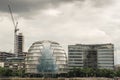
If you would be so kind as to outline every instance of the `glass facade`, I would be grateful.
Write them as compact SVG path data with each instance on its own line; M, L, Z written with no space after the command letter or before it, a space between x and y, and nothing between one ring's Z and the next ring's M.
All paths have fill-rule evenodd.
M59 44L59 43L54 42L50 41L39 41L34 43L33 43L31 47L29 48L28 53L26 56L26 60L25 58L26 62L25 62L26 64L26 73L64 73L66 72L67 58L66 54L64 50Z
M112 44L93 44L89 45L83 44L78 44L74 45L69 45L68 48L68 65L69 69L71 69L75 67L83 68L87 67L103 69L114 69L114 45Z

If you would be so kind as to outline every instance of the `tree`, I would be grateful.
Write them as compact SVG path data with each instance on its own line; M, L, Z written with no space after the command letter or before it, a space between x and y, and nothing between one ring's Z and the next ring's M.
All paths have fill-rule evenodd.
M100 69L86 68L73 68L72 71L71 71L67 74L69 74L69 77L94 77L92 76L99 77L110 77L110 78L115 76L115 72L115 71L108 69ZM118 71L117 73L116 71L116 75L119 76L120 76L120 71Z
M120 70L116 70L118 71L115 71L115 75L116 77L120 77Z
M7 68L4 68L0 67L0 77L7 77L12 76L12 70Z

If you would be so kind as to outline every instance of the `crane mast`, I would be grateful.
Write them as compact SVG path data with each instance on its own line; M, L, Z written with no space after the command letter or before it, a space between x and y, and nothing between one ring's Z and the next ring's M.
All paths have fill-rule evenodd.
M17 41L17 32L19 31L18 26L18 22L16 22L13 16L11 7L10 6L9 4L8 6L9 10L13 24L14 28L14 53L17 58L18 54L17 44L18 46Z

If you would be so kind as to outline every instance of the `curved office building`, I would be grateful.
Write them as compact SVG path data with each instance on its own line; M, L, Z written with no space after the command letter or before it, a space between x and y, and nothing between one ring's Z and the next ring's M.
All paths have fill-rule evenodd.
M28 53L26 56L26 73L32 73L36 74L43 73L56 73L54 74L64 73L66 72L67 58L66 54L64 50L59 44L60 43L49 41L40 41L33 43L31 47L29 48Z

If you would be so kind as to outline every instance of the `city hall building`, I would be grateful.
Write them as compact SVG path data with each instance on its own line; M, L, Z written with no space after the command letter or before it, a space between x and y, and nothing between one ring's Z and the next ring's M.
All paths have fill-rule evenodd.
M78 68L91 68L106 69L114 69L114 45L112 44L89 44L91 45L83 44L78 44L74 45L69 45L68 48L68 67L69 69Z
M57 74L66 73L67 63L67 58L66 54L64 50L60 45L59 43L51 41L45 40L43 41L39 41L32 44L29 49L27 54L26 55L25 63L26 67L25 72L28 74Z

